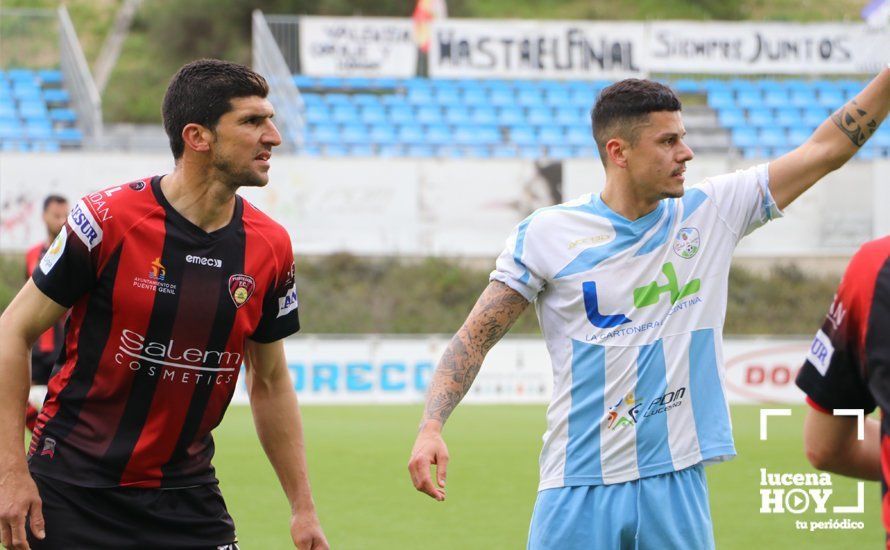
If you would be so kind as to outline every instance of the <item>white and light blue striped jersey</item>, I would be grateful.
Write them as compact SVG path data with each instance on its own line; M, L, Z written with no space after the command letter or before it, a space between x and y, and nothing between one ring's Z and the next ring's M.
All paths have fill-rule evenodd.
M612 484L686 468L698 463L722 461L735 455L724 382L722 339L731 255L741 237L781 214L768 189L768 165L710 178L687 190L681 199L663 199L651 213L631 222L609 209L598 195L589 194L570 202L538 210L516 226L491 275L536 304L536 311L551 359L554 383L541 457L539 489L577 485Z

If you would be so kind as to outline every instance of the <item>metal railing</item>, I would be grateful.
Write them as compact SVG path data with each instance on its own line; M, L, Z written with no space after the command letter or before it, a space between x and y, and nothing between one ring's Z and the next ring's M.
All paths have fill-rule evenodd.
M101 98L94 80L92 76L66 7L62 5L58 9L60 64L65 84L71 95L71 106L76 111L87 145L93 145L101 140L103 132L103 126Z
M294 82L292 73L270 29L264 14L259 10L255 10L252 15L252 67L267 80L270 90L268 99L273 105L276 111L275 121L282 136L283 148L292 152L298 151L303 143L303 131L305 123L303 115L304 103L300 93Z

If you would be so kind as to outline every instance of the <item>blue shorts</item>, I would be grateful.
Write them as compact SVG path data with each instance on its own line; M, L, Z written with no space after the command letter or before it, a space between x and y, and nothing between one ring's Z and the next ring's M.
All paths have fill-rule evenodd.
M528 550L573 550L577 549L634 550L658 549L711 550L715 547L704 468L701 464L679 471L612 485L574 486L541 490L538 494L534 509L529 533Z

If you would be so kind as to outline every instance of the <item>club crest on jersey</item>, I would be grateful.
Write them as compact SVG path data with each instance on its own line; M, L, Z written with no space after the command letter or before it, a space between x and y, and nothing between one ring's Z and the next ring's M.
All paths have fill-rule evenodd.
M685 259L689 259L695 256L699 250L701 245L700 232L695 228L691 227L687 227L679 230L676 236L672 247L674 252L679 256Z
M242 274L234 274L229 279L229 293L236 307L240 308L243 304L247 302L252 295L255 289L255 280L250 276Z

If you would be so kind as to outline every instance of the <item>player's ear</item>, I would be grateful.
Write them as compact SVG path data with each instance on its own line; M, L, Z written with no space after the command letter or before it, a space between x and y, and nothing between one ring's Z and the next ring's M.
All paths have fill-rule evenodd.
M185 147L197 152L206 152L210 150L210 145L213 140L213 132L201 125L196 123L189 123L182 129L182 137Z
M628 144L626 141L620 138L611 138L605 145L605 149L610 161L617 166L621 168L627 168L627 161L626 152Z

